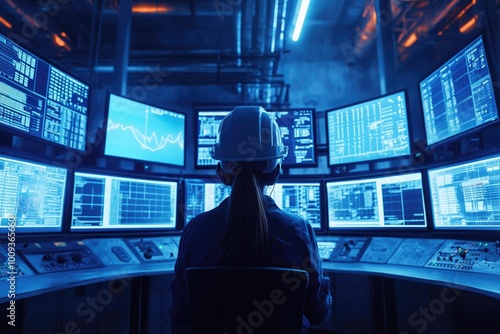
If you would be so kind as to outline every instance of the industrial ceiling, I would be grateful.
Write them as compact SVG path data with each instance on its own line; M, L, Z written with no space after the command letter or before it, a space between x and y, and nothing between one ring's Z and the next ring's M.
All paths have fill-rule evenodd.
M49 0L1 0L0 5L0 32L39 55L62 66L90 83L98 73L100 84L111 84L117 80L117 70L122 66L127 84L137 83L144 79L144 73L156 73L162 84L251 83L265 84L284 83L278 66L282 56L290 51L290 38L301 0ZM386 11L376 15L377 0L311 0L305 24L309 29L340 36L346 32L355 32L355 39L349 43L338 44L345 57L346 64L353 64L364 60L377 38L377 22L392 25L395 47L399 63L404 64L420 49L435 41L438 36L451 27L474 26L479 19L475 6L477 0L391 0L391 14Z

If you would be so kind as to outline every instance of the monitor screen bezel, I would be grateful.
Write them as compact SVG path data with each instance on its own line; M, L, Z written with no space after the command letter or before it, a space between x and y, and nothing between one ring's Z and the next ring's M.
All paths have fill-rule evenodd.
M462 44L456 49L449 53L445 61L432 68L432 69L417 81L419 100L423 121L425 140L425 144L428 150L432 150L445 145L453 143L474 135L479 134L483 131L496 125L500 122L500 91L494 84L498 78L497 70L494 65L491 47L488 45L486 33L483 32L475 35L472 39L468 39L466 43ZM432 143L428 142L427 126L424 113L422 91L421 83L426 80L432 75L444 66L459 53L462 52L481 37L484 48L486 60L490 74L495 102L497 109L497 117L496 119L456 134Z
M62 69L61 66L57 65L29 49L20 45L4 35L0 33L5 39L13 43L24 51L30 54L38 60L46 63L50 66L61 72L75 81L87 87L88 94L85 130L84 144L82 149L75 148L33 135L19 130L13 127L0 123L0 133L4 132L23 139L65 150L71 152L85 153L87 149L89 126L89 113L91 105L92 92L92 88L90 84L65 70ZM11 87L11 83L7 84ZM46 117L46 110L44 110L45 114Z
M78 168L71 170L70 180L71 179L69 191L69 201L67 219L68 223L66 232L72 234L93 234L108 233L125 234L141 232L142 233L161 232L169 232L178 231L180 224L180 213L179 209L181 184L180 180L172 176L165 177L156 175L144 174L137 175L139 174L133 172L113 171L91 168ZM76 177L76 173L86 174L99 176L135 179L139 181L158 182L170 182L176 184L175 213L175 223L173 227L143 227L139 226L135 227L120 227L112 228L100 227L74 228L72 223L73 217L74 191Z
M324 183L325 199L325 226L327 231L333 231L337 232L344 231L350 231L361 232L366 231L378 233L404 232L419 231L419 233L429 230L430 226L429 214L427 208L428 204L426 194L427 196L427 188L426 175L422 169L414 168L416 169L409 169L402 172L376 173L360 177L352 176L332 178L327 178ZM413 174L419 174L422 182L422 203L424 207L424 215L425 225L421 226L405 225L399 225L389 226L391 225L365 226L356 227L354 226L330 226L329 215L330 212L328 198L328 184L338 182L361 182L380 179L390 177L403 176Z
M18 234L23 236L38 235L43 234L41 235L60 234L65 232L67 217L69 211L67 203L70 203L71 181L71 169L63 164L55 160L50 162L43 158L19 154L18 152L12 152L11 150L2 148L0 151L0 157L25 163L47 167L55 167L60 168L66 171L66 176L63 190L64 192L61 200L62 204L61 217L61 221L59 226L52 228L44 228L32 227L24 228L17 226L14 231L16 236ZM12 232L6 227L0 227L0 233L5 233Z
M115 92L108 90L106 94L104 113L103 130L103 138L101 154L104 157L120 161L128 161L132 162L136 165L143 165L147 167L137 168L135 169L147 171L150 165L157 165L175 168L178 169L184 169L186 166L186 139L187 119L188 115L185 113L155 104L137 100ZM160 109L184 116L184 125L183 129L184 133L184 138L183 161L182 165L178 165L166 162L162 162L146 160L140 160L122 156L106 154L106 148L108 136L107 126L108 127L110 107L110 102L111 94L119 98L138 103L151 107Z
M483 234L488 231L500 231L500 222L498 226L490 227L483 226L479 227L472 225L466 225L462 227L455 225L449 227L443 226L436 226L433 198L432 196L431 181L430 173L433 171L457 167L468 164L496 158L500 159L500 153L488 151L481 154L478 154L473 157L468 156L452 161L437 163L430 166L426 169L426 177L428 192L429 215L432 222L431 226L433 231L447 233L458 233L462 232Z
M412 134L413 136L410 108L408 91L405 87L392 92L347 104L338 107L326 109L325 112L325 130L326 136L327 158L327 163L328 167L341 166L346 166L379 162L385 161L406 160L411 156L414 143ZM337 112L337 111L366 103L375 101L386 97L392 95L400 94L401 93L405 96L406 120L408 135L408 153L396 155L390 157L363 159L357 161L343 162L331 162L331 153L330 136L328 120L328 114Z
M282 163L282 169L318 167L317 137L316 109L312 107L307 107L299 108L295 107L291 108L281 108L273 107L271 108L263 108L270 113L284 111L291 111L291 112L303 110L310 110L312 115L312 121L311 121L313 141L313 162L307 163ZM230 113L237 105L226 106L222 105L223 106L214 105L216 106L196 106L194 110L195 117L194 124L194 142L195 154L194 161L195 169L205 170L208 169L214 169L217 164L209 165L202 165L198 164L199 152L199 146L198 135L200 130L199 125L199 121L200 113L205 112L225 112ZM258 105L240 104L243 106L260 106ZM294 150L289 150L289 155Z

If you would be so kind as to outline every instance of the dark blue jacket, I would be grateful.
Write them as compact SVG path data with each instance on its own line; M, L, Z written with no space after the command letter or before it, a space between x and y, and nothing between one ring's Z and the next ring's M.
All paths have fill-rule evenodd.
M304 309L304 329L308 328L309 324L320 324L330 317L332 300L330 292L330 279L323 271L315 235L313 228L301 218L281 210L270 196L266 196L269 205L268 216L268 221L271 240L271 252L267 262L260 265L264 266L287 267L307 270L309 274L309 281ZM172 304L170 310L171 319L174 325L186 324L188 320L188 311L184 270L189 267L216 265L220 266L227 265L223 260L223 254L221 240L221 235L228 210L229 198L226 198L219 206L195 217L186 225L181 236L177 261L175 265L175 275L171 284L172 298Z

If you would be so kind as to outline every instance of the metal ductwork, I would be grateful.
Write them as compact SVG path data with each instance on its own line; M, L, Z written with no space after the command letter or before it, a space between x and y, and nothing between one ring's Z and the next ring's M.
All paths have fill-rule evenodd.
M398 50L398 54L400 54L418 39L427 34L445 18L462 0L453 0L445 3L443 8L437 7L442 1L436 2L436 9L428 12L424 15L423 11L431 6L432 0L413 2L401 0L393 0L391 6L392 13L387 18L387 14L380 17L383 19L392 19L395 33L397 33L396 41ZM358 59L362 59L373 43L377 36L377 14L375 8L375 1L381 0L367 0L363 14L363 20L357 32L354 45L351 55Z

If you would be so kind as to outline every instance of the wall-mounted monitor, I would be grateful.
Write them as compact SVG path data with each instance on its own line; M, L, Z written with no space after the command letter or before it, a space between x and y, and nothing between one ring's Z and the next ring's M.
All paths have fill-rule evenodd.
M215 179L187 179L185 182L185 195L184 218L184 223L187 224L191 219L200 214L216 207L226 198L231 194L231 187L223 184L219 181Z
M278 206L283 210L303 218L307 222L315 229L321 229L322 206L321 199L321 184L317 181L303 181L279 180L275 185L268 188L268 192Z
M166 164L181 167L185 166L185 139L186 115L181 113L148 104L110 93L108 94L104 154L108 156L136 160L134 161Z
M457 53L444 64L420 81L420 90L424 119L427 145L442 144L475 132L484 127L498 120L498 112L491 73L482 36L480 36Z
M0 128L26 138L46 141L79 151L85 151L88 104L89 100L89 86L39 58L0 34Z
M328 224L329 229L346 228L356 229L361 228L387 229L396 228L427 228L424 202L422 178L422 173L397 174L363 179L326 181Z
M9 157L0 153L0 231L18 233L58 232L62 231L63 218L65 203L65 196L67 177L67 170L53 165Z
M326 110L326 117L328 156L328 162L329 166L363 162L409 156L411 143L409 131L409 122L406 91L402 90L394 93L335 109Z
M77 231L134 230L175 229L177 216L178 193L178 182L160 179L147 179L136 177L130 177L80 172L76 171L74 175L74 181L72 203L71 231Z
M311 108L287 108L289 109L271 110L266 110L274 116L280 128L283 138L283 142L289 149L287 157L283 161L283 167L305 167L317 165L315 147L316 138L315 127L315 109ZM211 158L210 153L210 149L214 146L219 127L223 119L232 109L220 110L215 109L209 110L203 110L201 109L196 111L197 117L197 128L195 141L196 147L196 167L200 168L207 167L211 168L216 165L216 161Z
M500 155L429 169L428 174L433 222L435 229L461 229L465 230L484 229L491 229L500 230Z

